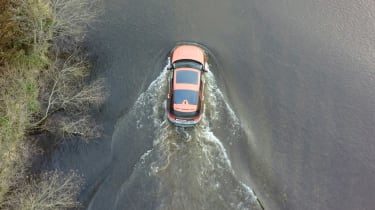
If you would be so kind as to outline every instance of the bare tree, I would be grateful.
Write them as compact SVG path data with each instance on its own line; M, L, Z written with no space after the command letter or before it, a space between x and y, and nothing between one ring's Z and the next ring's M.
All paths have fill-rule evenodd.
M53 15L52 20L52 30L54 38L55 43L59 44L59 49L65 52L66 48L62 49L61 42L69 49L72 43L82 41L86 33L87 27L89 27L92 22L94 22L101 11L100 6L100 0L51 0L52 12Z
M83 140L88 141L89 139L96 138L100 137L100 135L102 131L102 127L101 127L95 123L93 119L88 115L84 116L81 116L77 119L67 118L61 119L58 123L58 131L61 132L63 137L66 138L70 138L74 136L80 136Z
M45 107L43 115L34 125L35 128L39 126L49 130L56 130L57 127L65 136L81 136L85 138L94 138L99 136L97 127L93 121L87 114L92 108L98 108L104 101L106 97L105 82L103 78L96 79L90 83L86 84L86 79L88 75L88 67L83 58L81 58L74 53L64 61L61 59L57 58L52 67L53 69L47 75L46 81L51 81L44 89L45 94L41 97L45 100ZM59 110L63 110L65 116L69 116L69 120L63 116L56 118L51 122L45 123L48 118Z
M11 200L7 200L7 207L10 209L35 210L61 210L71 208L79 207L80 203L76 199L83 181L82 177L73 171L65 174L63 172L55 171L43 172L40 176L32 177L24 182L21 187L16 188L16 190L12 192Z

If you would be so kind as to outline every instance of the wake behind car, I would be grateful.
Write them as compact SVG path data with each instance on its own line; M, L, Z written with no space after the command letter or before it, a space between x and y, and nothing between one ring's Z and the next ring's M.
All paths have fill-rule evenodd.
M204 109L204 84L203 73L207 71L205 68L206 58L205 52L200 46L184 44L186 45L179 45L172 50L170 54L170 65L167 69L170 71L168 79L168 91L166 107L168 120L178 126L188 127L197 124L201 119Z

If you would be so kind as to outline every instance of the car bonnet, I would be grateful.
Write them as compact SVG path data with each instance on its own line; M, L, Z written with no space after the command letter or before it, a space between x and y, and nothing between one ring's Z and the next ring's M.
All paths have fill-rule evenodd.
M204 51L200 48L196 46L190 45L182 45L175 48L172 53L172 63L178 60L183 60L185 59L198 61L199 63L204 64L205 60L205 56Z

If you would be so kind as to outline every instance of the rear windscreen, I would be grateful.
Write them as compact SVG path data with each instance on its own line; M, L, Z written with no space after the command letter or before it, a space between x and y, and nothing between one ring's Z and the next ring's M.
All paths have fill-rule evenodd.
M176 76L176 83L193 84L198 84L198 73L194 71L184 70L180 71L177 71Z
M189 105L197 105L198 101L198 93L197 91L187 90L175 90L174 93L174 104L182 104L184 100L187 100Z

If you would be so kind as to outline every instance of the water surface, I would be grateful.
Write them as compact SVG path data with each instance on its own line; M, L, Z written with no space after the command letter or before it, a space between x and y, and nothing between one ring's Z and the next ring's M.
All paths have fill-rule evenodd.
M305 1L287 0L281 1L261 0L249 1L241 0L231 1L217 0L161 1L109 0L104 2L105 14L101 17L102 21L90 35L87 44L92 53L97 74L107 77L110 85L111 96L97 117L104 124L105 134L103 138L88 145L72 144L63 145L52 161L54 167L66 169L74 168L80 170L88 179L81 198L88 209L258 209L256 198L260 200L266 209L372 209L375 204L372 197L375 189L375 49L375 14L375 4L371 1ZM163 69L168 51L180 40L200 42L210 50L212 70L211 85L221 92L212 92L204 120L197 128L190 130L175 129L163 119Z

